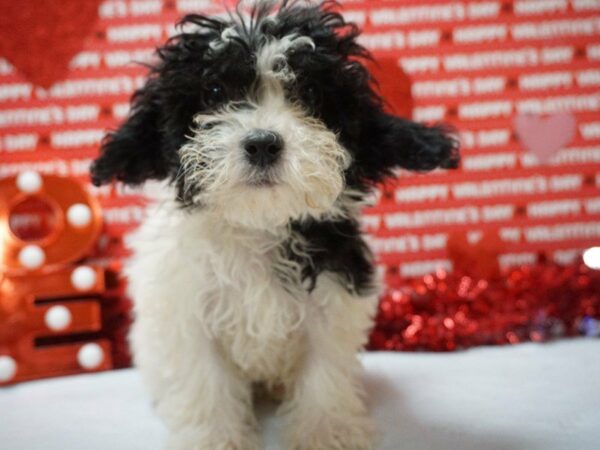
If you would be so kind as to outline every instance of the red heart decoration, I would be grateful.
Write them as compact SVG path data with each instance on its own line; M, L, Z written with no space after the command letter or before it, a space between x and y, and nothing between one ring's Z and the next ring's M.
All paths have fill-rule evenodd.
M476 242L471 242L466 232L456 231L449 234L447 245L447 251L448 257L452 260L454 268L457 272L462 272L471 274L471 276L487 279L494 278L500 274L500 268L498 258L506 246L500 239L496 231L485 231L477 238Z
M377 82L376 89L382 96L385 100L387 109L392 113L407 118L412 117L413 103L411 88L411 81L409 77L397 63L397 58L387 57L378 57L376 62L368 62L367 67Z
M512 122L519 138L525 149L536 156L541 163L547 163L552 156L572 141L575 135L577 127L576 119L572 114L564 112L551 115L545 118L533 115L517 115Z
M69 62L83 46L85 37L90 33L98 16L98 10L101 0L29 0L25 1L5 0L0 2L0 55L7 59L31 82L44 87L48 87L58 80L65 78L69 70Z

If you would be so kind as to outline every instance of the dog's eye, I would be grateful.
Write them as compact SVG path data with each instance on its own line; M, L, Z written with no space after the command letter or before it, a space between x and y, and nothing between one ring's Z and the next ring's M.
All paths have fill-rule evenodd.
M205 105L209 107L215 106L225 102L227 98L226 92L224 87L219 83L210 83L206 88L204 92L204 97L203 97Z

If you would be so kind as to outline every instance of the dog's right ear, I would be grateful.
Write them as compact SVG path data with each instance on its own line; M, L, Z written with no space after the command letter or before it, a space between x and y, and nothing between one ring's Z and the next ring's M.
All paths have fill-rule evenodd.
M210 47L210 43L221 35L226 26L226 22L200 15L191 14L184 17L178 25L188 25L195 30L188 32L183 32L170 38L165 45L157 49L158 62L152 69L150 77L143 87L132 98L130 115L120 128L108 134L102 143L100 157L91 165L91 178L94 185L100 185L116 180L132 185L140 184L149 179L164 179L175 174L177 170L176 152L183 142L191 124L192 116L200 110L196 98L188 93L200 90L201 77L204 72L204 55Z
M169 166L161 144L160 121L160 112L155 79L150 79L143 88L136 92L132 100L131 110L128 118L117 130L109 133L102 142L100 156L93 163L91 167L91 178L94 185L98 186L116 180L133 185L139 184L148 179L162 179L167 178Z

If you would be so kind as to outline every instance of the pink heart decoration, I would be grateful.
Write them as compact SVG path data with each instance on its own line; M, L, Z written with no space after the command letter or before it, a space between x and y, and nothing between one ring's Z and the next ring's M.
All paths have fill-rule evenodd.
M549 159L565 146L571 142L575 136L577 125L576 119L572 113L563 112L544 117L533 115L521 114L514 117L513 124L515 130L523 146L527 151L535 156L542 163L547 163Z

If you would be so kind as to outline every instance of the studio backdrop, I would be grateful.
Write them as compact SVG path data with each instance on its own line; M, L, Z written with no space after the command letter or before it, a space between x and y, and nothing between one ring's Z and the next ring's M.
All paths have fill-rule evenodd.
M377 189L361 220L386 286L369 348L395 350L453 350L476 345L541 341L574 334L600 335L599 273L582 263L582 251L600 244L600 2L594 0L386 1L340 1L344 16L365 31L359 41L376 56L370 64L391 112L428 123L444 122L454 127L461 143L462 161L460 170L417 174L402 172ZM90 213L80 252L64 253L62 275L44 271L44 263L16 274L8 269L4 257L0 304L0 355L13 366L24 368L19 379L128 365L126 335L129 307L120 273L127 252L124 242L142 219L149 192L116 185L93 188L87 171L107 130L115 128L127 116L130 96L143 84L156 47L178 31L174 25L186 13L224 13L222 2L207 0L30 0L0 3L0 176L3 180L2 246L17 240L37 246L75 203L89 208L65 227ZM14 197L30 191L37 181L50 191L56 177L66 177L60 196L84 186L79 200L68 200L58 213L54 201L40 197L14 203ZM87 289L72 287L74 270L81 267L79 280ZM46 367L60 359L60 369ZM80 310L74 298L89 305ZM44 285L43 277L59 277Z

